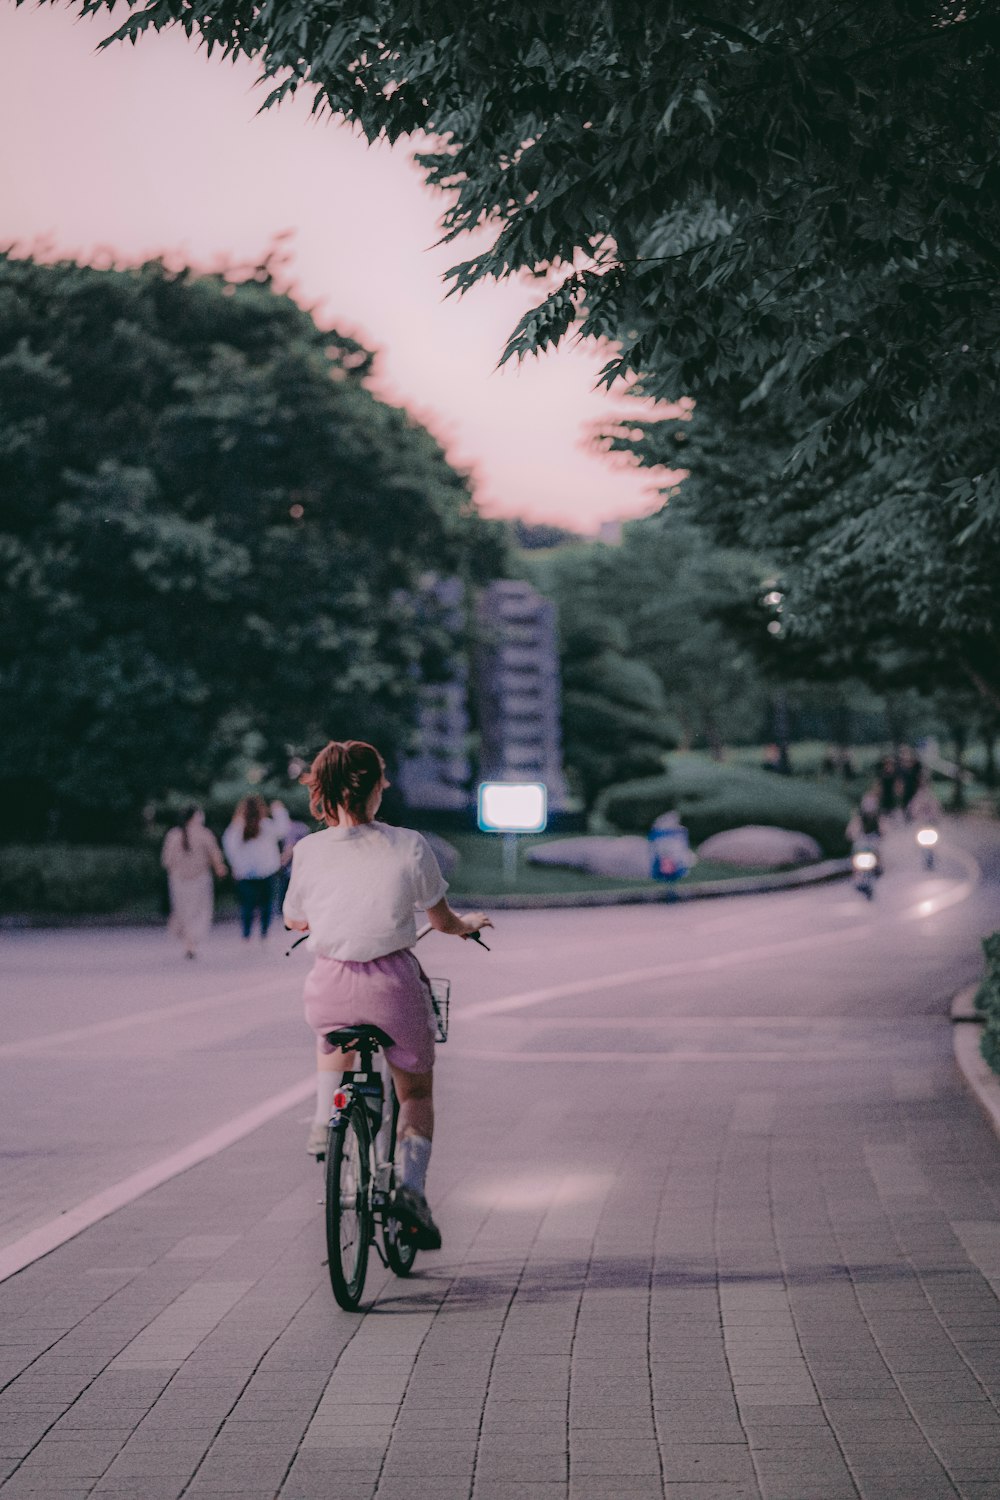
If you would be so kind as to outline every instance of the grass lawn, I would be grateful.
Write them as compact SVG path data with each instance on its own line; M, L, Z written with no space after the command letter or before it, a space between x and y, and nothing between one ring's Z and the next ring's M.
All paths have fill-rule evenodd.
M662 885L650 879L630 879L588 874L570 869L529 864L524 857L528 849L553 840L524 836L520 842L516 882L511 884L506 883L502 866L501 838L495 835L471 832L449 835L448 840L460 852L461 860L451 878L449 895L460 901L465 893L484 896L499 894L557 894L601 890L635 889ZM762 867L749 870L705 861L698 864L685 882L738 878L751 874L769 873L772 867ZM574 835L557 835L560 840Z

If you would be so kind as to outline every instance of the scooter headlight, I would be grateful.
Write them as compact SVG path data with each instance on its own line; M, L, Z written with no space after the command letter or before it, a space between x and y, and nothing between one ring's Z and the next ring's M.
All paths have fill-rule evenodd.
M859 851L853 855L852 863L855 870L861 872L867 872L875 869L878 862L876 854L871 851Z
M933 847L938 841L938 831L930 827L920 829L917 833L916 838L919 845L926 848Z

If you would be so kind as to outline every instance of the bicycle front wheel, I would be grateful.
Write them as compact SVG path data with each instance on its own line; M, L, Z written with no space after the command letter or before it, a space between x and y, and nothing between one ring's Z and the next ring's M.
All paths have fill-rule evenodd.
M371 1199L371 1147L368 1120L363 1104L357 1104L330 1134L326 1159L326 1232L329 1274L335 1299L344 1310L356 1310L362 1296L373 1229L373 1213Z

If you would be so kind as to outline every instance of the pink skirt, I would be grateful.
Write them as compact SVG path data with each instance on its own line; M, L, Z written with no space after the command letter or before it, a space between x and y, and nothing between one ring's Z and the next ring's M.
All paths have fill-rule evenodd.
M433 1068L435 1051L435 1025L429 987L415 955L406 948L369 961L359 962L317 956L304 984L305 1019L320 1040L321 1049L328 1053L336 1050L325 1042L324 1033L342 1026L366 1024L377 1026L393 1038L394 1045L385 1050L388 1061L405 1072L426 1073Z

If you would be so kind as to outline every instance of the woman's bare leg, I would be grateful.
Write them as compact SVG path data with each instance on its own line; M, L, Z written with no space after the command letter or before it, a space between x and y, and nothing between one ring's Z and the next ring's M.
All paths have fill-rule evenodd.
M433 1072L413 1073L391 1066L392 1077L400 1107L398 1134L400 1140L408 1135L418 1135L429 1141L433 1139L434 1121L433 1090Z

